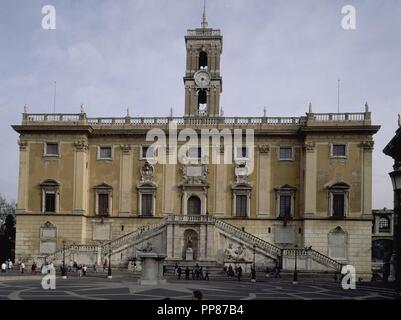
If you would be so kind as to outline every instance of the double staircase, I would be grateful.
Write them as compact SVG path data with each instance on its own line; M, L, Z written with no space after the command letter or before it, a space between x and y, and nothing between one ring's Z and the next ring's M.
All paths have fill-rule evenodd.
M342 267L341 263L311 248L300 249L296 248L290 249L286 249L278 247L222 220L209 216L192 216L170 215L153 224L143 226L130 233L108 242L100 245L72 245L61 248L54 253L47 256L42 260L51 261L62 263L63 255L73 253L89 253L96 254L99 258L112 253L112 257L124 252L137 245L145 242L165 231L167 224L171 223L182 224L196 224L205 223L213 225L220 233L234 241L238 242L260 254L275 260L284 270L290 270L291 261L298 259L306 261L310 270L314 270L314 266L320 265L319 270L323 270L340 272ZM226 276L223 271L223 266L214 262L207 264L211 275L216 276ZM185 278L185 268L187 264L194 266L195 262L180 262L183 272L182 276ZM166 267L169 273L174 271L174 263L166 262ZM125 265L126 261L119 265ZM202 262L198 262L200 266Z

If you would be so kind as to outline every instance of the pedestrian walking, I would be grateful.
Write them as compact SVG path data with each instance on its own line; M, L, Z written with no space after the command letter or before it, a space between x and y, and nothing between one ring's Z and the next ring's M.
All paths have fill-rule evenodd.
M24 274L25 269L25 265L24 262L21 262L20 267L21 274Z
M200 280L203 280L204 278L203 269L202 265L199 270L199 274Z
M77 266L78 276L81 277L82 277L82 265L78 265L80 266Z
M182 270L180 266L178 266L177 271L177 277L179 281L181 277Z
M95 262L92 266L92 270L95 274L97 271L97 266Z
M8 267L9 271L12 271L13 269L13 262L9 259Z
M6 272L7 266L6 262L3 262L1 266L1 272L4 273Z
M240 281L242 274L242 268L240 265L237 269L237 275L238 281Z
M189 280L189 278L190 270L188 266L187 266L185 270L185 280Z
M204 271L205 275L204 278L205 280L209 280L209 270L207 266L206 266Z
M251 268L250 276L251 274L251 282L256 282L256 269L253 265Z
M31 272L32 274L36 274L36 272L37 266L35 262L34 261L31 267Z
M83 276L86 276L87 268L86 264L85 266L84 264L82 268L83 274Z

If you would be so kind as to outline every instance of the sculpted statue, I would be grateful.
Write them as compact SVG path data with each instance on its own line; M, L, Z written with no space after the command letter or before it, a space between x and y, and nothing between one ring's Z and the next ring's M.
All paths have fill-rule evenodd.
M224 252L225 255L228 260L233 260L237 262L244 261L246 261L246 249L241 243L237 248L233 248L233 244L230 243Z
M148 252L152 252L153 250L152 244L151 242L147 242L145 246L146 247L144 247L139 251L146 252L144 253Z

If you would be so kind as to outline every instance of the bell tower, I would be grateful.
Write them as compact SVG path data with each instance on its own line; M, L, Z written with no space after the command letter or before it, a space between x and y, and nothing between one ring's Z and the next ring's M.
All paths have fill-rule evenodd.
M184 78L185 92L185 116L200 116L216 117L220 115L220 95L222 92L222 78L220 74L220 59L222 52L223 37L221 35L220 30L209 28L206 15L206 6L204 5L201 27L199 28L188 30L185 37L187 57L186 60L186 70Z

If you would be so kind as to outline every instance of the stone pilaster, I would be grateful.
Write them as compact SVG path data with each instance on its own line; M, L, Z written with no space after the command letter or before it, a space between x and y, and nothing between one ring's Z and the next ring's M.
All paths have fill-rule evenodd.
M20 151L19 168L19 174L18 193L17 212L23 212L28 211L28 184L29 174L28 176L29 170L29 145L27 141L23 140L18 141Z
M163 203L162 214L178 214L175 209L176 191L176 178L177 164L169 164L169 162L163 166L164 170L163 196ZM169 159L169 155L175 151L171 147L166 149L166 158Z
M120 181L119 204L119 216L129 216L131 212L132 206L132 190L133 186L132 181L133 171L132 173L133 167L133 160L132 149L130 145L121 145L120 170Z
M167 227L167 234L166 249L167 259L169 259L173 258L174 246L174 241L173 226L172 224L168 224Z
M362 215L372 215L372 154L374 147L374 141L363 141L360 146L362 150L362 161L361 165L362 181Z
M74 142L75 149L74 162L74 173L73 196L73 212L80 213L84 213L87 211L88 199L88 173L87 164L88 160L87 153L88 149L88 145L87 140L83 139Z
M199 255L198 259L200 260L204 260L206 257L206 248L207 244L206 233L206 229L207 225L205 224L201 224L200 226L199 245Z
M259 145L258 149L259 153L258 161L257 176L258 191L257 198L257 216L261 216L261 217L270 215L270 205L271 181L271 154L269 145Z
M304 147L305 154L304 183L304 216L310 216L316 214L316 205L317 183L317 161L316 146L314 142L305 142Z
M220 157L220 164L215 164L215 183L214 212L215 216L224 216L226 212L226 203L225 198L226 200L227 177L227 169L224 163L224 147L220 148L220 145L215 147L219 149L217 152L217 156Z

